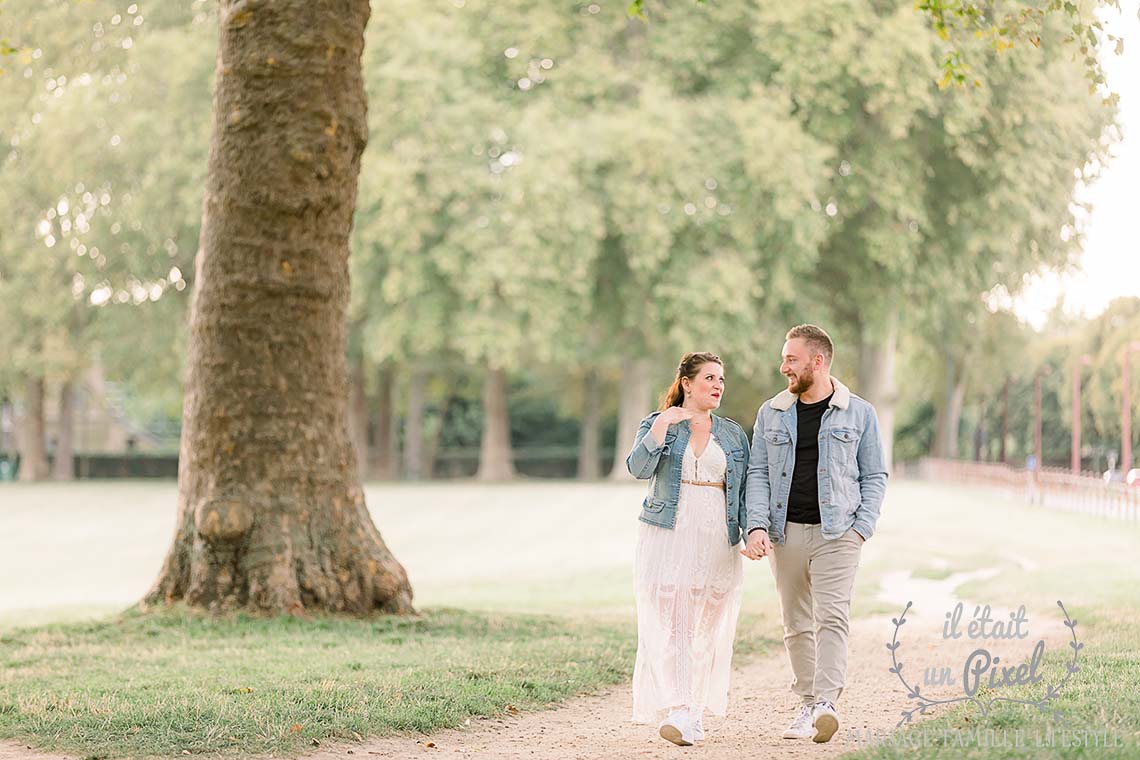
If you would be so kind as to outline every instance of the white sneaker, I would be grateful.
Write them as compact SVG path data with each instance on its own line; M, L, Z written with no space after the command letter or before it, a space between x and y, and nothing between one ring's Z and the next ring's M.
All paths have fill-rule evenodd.
M817 743L824 743L829 741L839 728L839 722L837 713L834 703L826 700L820 700L815 703L812 713L812 719L815 731L813 741Z
M693 711L689 710L689 715L693 741L703 741L705 738L705 734L703 728L701 716L693 717Z
M695 738L693 734L692 726L686 709L672 711L659 726L659 733L661 737L679 746L691 746Z
M800 711L789 727L783 732L782 737L786 739L805 739L812 738L816 732L813 726L813 707L808 705L803 705Z

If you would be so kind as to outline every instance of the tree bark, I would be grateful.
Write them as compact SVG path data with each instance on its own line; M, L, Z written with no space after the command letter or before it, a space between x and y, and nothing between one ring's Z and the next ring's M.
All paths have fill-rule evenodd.
M323 610L356 613L412 611L412 591L405 572L386 547L367 510L347 427L346 311L349 292L348 241L367 126L361 62L368 0L283 0L267 3L221 0L212 137L192 307L180 453L178 510L174 541L146 603L184 602L213 610L242 608L273 613Z
M509 412L507 402L507 384L505 371L491 366L487 371L483 392L484 425L482 434L479 466L476 479L487 481L498 481L512 479L516 474L511 453Z
M964 381L960 377L953 389L949 402L950 403L947 428L945 432L946 436L946 456L950 458L958 458L962 414L966 387Z
M999 451L999 461L1003 464L1007 464L1007 444L1009 433L1009 397L1010 379L1007 377L1003 385L1002 398L1001 437Z
M985 426L986 410L984 406L979 410L979 414L974 431L974 461L978 462L982 461L983 448L985 447L986 441Z
M367 479L369 472L369 443L368 436L369 414L366 381L365 363L362 356L356 356L351 361L349 388L349 413L348 417L350 437L353 447L358 476L362 481Z
M598 402L600 384L597 371L591 367L586 373L583 379L583 406L579 446L578 478L584 480L598 480L601 475L599 456L600 442L600 410Z
M423 466L424 476L428 479L432 479L434 475L438 453L443 432L452 398L450 395L445 395L442 402L437 423L427 436L424 448Z
M964 373L957 358L948 352L944 355L946 374L944 384L943 399L937 410L935 418L935 428L932 453L936 457L952 459L958 457L960 423L965 391Z
M75 405L76 384L72 379L68 379L60 386L57 422L57 430L55 454L52 466L52 479L58 481L71 481L75 478L74 460Z
M374 430L374 459L377 477L383 480L392 480L396 478L398 457L396 435L396 424L397 416L395 404L396 396L394 391L396 379L395 366L390 362L384 362L379 369L379 385Z
M624 365L619 394L618 424L616 434L614 463L609 478L618 481L633 479L626 466L626 458L631 448L641 421L652 409L652 394L650 386L650 365L648 359L636 359Z
M17 424L17 443L20 455L19 480L29 482L47 480L49 473L45 436L44 402L45 392L45 380L41 377L31 378L25 385L24 402L24 412Z
M896 359L897 327L892 323L879 338L864 334L860 339L857 381L858 393L874 406L878 418L884 457L888 471L893 471L893 445L895 410L897 391L895 377Z
M10 442L4 426L4 420L11 420L13 431L15 427L15 421L12 406L7 397L0 397L0 454L7 454L12 453L13 443Z
M405 430L403 456L404 475L407 479L415 481L421 480L425 477L424 424L426 397L427 373L420 368L412 372L408 388L408 396L404 429Z

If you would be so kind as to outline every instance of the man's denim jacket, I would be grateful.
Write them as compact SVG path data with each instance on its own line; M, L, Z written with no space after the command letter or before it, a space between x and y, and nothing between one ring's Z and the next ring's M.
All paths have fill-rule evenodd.
M866 541L873 535L885 492L887 473L876 413L873 407L832 376L834 392L828 408L822 416L818 440L819 450L818 491L822 537L836 540L853 527ZM756 418L746 481L746 534L757 527L767 530L772 543L783 544L797 439L797 396L786 390L761 405Z

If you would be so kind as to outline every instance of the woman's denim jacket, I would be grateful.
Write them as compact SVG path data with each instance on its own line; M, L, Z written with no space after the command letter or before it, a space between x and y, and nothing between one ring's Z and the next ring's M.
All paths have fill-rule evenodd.
M651 486L643 504L640 520L649 524L670 529L675 525L680 488L682 462L691 434L689 421L682 421L668 427L664 440L659 446L649 431L660 412L654 412L641 421L632 450L626 460L630 473L639 479L652 479ZM746 517L744 497L745 477L749 454L749 442L743 429L734 421L713 414L711 436L725 453L726 461L725 479L727 538L730 545L736 545L741 539L741 529Z

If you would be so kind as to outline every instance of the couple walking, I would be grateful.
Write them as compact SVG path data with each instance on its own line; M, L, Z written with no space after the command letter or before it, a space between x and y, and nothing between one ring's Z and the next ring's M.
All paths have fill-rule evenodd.
M789 387L762 404L757 415L751 445L739 424L715 414L725 390L723 361L712 353L685 354L673 383L661 399L660 410L643 419L626 464L635 478L652 480L642 507L635 563L638 624L638 648L633 683L633 720L659 724L660 736L684 747L704 739L703 713L726 714L732 647L741 603L743 575L741 555L753 560L769 557L781 605L785 643L793 675L791 689L803 702L782 737L827 742L840 727L836 705L845 684L849 606L863 542L872 536L883 499L887 477L875 410L830 374L834 347L827 333L815 325L800 325L787 332L780 369Z

